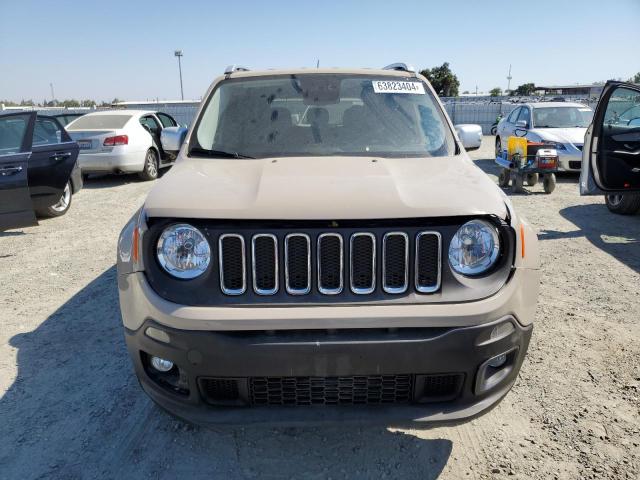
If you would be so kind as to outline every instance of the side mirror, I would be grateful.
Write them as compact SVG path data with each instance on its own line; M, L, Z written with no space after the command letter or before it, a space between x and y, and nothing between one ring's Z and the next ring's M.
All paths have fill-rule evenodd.
M518 120L516 123L516 128L526 129L528 126L527 122L524 120Z
M161 134L161 141L162 147L164 151L177 154L185 140L186 136L188 130L184 127L177 126L179 127L167 127L162 129Z
M460 124L454 126L459 139L466 151L479 149L481 145L483 135L481 126L476 124Z

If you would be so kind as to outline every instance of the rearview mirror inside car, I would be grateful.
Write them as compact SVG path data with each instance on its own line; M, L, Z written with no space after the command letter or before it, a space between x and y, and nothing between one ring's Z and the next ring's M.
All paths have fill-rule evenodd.
M167 127L162 129L161 134L161 142L163 150L167 152L178 152L181 146L185 139L187 132L187 128L178 126L176 127Z

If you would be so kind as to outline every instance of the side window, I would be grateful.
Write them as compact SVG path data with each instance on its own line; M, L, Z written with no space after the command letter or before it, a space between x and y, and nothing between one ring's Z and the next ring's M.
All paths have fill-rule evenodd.
M33 139L33 147L58 144L66 140L63 136L63 130L58 123L52 118L42 117L38 116L35 123Z
M507 120L510 123L515 124L517 118L521 109L521 107L518 107L511 112Z
M526 107L521 107L520 113L518 117L518 121L525 121L528 128L531 124L530 110Z
M162 124L163 129L164 128L177 126L177 122L170 116L164 113L159 112L156 114Z
M156 119L151 116L146 116L141 118L140 123L144 126L148 127L152 132L158 133L162 129L161 128Z
M11 116L3 118L0 118L0 155L6 155L20 153L22 150L22 146L29 121L29 115L25 115L23 116Z
M608 102L604 118L604 125L612 125L636 127L640 126L640 92L622 87L614 91Z

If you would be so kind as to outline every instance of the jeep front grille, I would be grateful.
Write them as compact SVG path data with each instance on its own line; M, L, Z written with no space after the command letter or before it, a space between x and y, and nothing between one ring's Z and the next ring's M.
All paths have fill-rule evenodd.
M220 281L222 292L228 295L240 295L246 292L246 260L244 239L241 235L235 234L222 234L219 239L219 259Z
M234 233L224 233L219 237L218 246L221 291L227 295L240 295L246 292L248 282L257 295L269 296L277 294L283 281L286 293L292 295L306 295L317 292L322 295L339 295L347 288L352 295L366 295L381 291L387 294L396 295L406 293L410 287L419 293L432 293L439 290L441 281L441 238L439 232L423 231L412 237L403 231L391 231L377 236L373 233L359 231L349 234L327 232L311 236L307 233L291 232L281 237L281 243L276 235L267 232L244 236ZM245 251L245 244L250 244L250 254Z
M374 405L446 402L455 400L460 394L464 381L464 373L448 373L444 374L399 374L336 376L283 376L249 377L199 377L200 392L206 402L212 405L288 406L317 406Z

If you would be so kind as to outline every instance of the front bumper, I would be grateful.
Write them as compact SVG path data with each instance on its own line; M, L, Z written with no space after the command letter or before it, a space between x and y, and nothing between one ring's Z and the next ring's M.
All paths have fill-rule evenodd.
M286 423L291 424L336 421L371 421L397 425L412 423L458 423L482 414L500 401L514 383L528 347L533 326L523 326L511 315L482 325L454 328L428 328L264 331L187 331L167 327L149 319L137 330L125 330L126 342L140 383L153 400L166 410L189 421L200 424ZM264 383L267 379L309 382L340 377L336 382L351 381L358 376L408 376L411 380L411 390L405 403L370 405L365 396L357 406L348 397L345 405L334 405L319 393L316 401L323 405L256 406L255 386L257 379ZM149 365L150 354L170 360L180 369L173 372L179 377L180 390L168 385ZM204 391L203 378L235 381L238 395L220 402ZM458 383L443 395L430 396L421 389L425 378L434 375L456 376ZM488 359L507 352L505 365L497 370L487 366ZM495 327L504 324L512 325L495 338L490 336ZM155 330L154 339L146 333L149 327Z
M582 152L576 148L570 147L572 151L558 151L559 163L559 170L569 172L578 172L581 170L582 158Z

